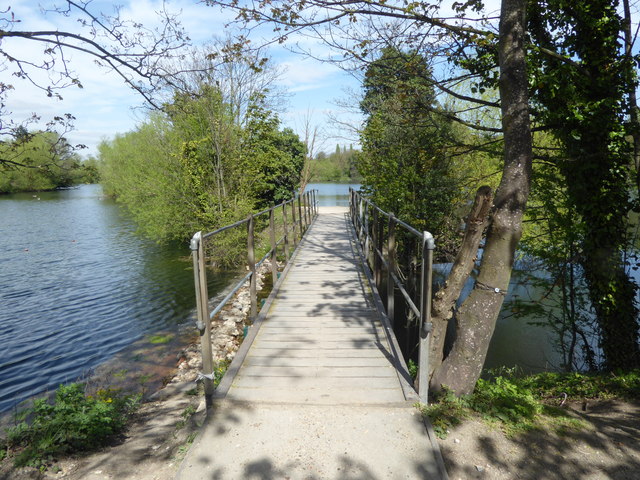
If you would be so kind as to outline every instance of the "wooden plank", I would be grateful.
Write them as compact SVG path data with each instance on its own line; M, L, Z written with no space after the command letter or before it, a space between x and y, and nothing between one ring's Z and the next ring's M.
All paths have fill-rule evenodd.
M251 348L228 393L229 398L246 401L287 403L308 402L324 404L353 404L366 403L385 404L405 401L386 335L374 306L369 287L353 248L344 219L337 216L320 216L301 243L295 259L253 342Z

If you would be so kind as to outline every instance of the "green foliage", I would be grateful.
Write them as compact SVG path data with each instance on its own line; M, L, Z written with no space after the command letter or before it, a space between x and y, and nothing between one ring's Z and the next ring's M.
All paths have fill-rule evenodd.
M592 399L608 399L612 398L631 399L640 398L640 370L633 370L629 372L602 374L593 374L573 372L567 373L542 373L516 380L522 387L530 389L540 398L561 398L566 394L568 398L575 400Z
M328 155L321 151L311 162L311 182L318 182L343 183L358 183L362 180L357 168L357 163L356 158L359 152L351 147L348 149L342 148L337 144L336 151Z
M584 424L573 418L563 409L556 407L562 401L580 401L586 399L637 399L640 394L640 369L625 373L609 374L552 373L548 372L527 376L518 376L517 370L504 368L487 372L487 379L479 379L473 394L459 398L446 388L431 406L421 406L423 414L429 417L438 436L444 439L451 428L459 424L466 418L475 414L488 421L498 423L507 433L512 434L547 425L561 432L567 429L584 428Z
M574 222L582 231L579 254L574 260L581 264L589 291L589 299L596 314L605 367L612 370L637 367L640 362L638 311L636 303L637 286L625 268L624 257L629 245L628 220L633 204L630 192L630 145L626 138L627 95L636 89L634 59L624 51L619 41L624 21L616 9L616 3L609 0L583 0L572 2L553 0L529 2L528 7L528 30L535 45L528 57L531 76L533 113L541 124L549 126L561 147L561 154L549 158L556 165L564 180L568 202L572 209ZM547 55L549 51L556 52L556 56Z
M137 129L100 145L101 171L106 192L116 197L132 215L142 233L159 241L185 240L200 230L207 232L248 217L255 210L290 197L297 185L304 160L305 147L291 130L279 130L279 119L264 107L260 96L251 103L241 124L219 89L210 85L201 85L199 95L176 94L172 103L166 107L166 115L155 113ZM234 228L211 241L207 254L215 258L217 266L226 266L246 257L246 231Z
M456 397L450 390L445 389L443 393L437 398L436 402L426 406L421 407L422 414L429 417L437 436L442 439L446 438L451 428L461 423L464 418L468 417L470 413L468 405L465 397Z
M525 421L529 421L542 412L542 406L530 390L524 388L510 379L499 376L490 381L480 378L477 383L475 391L469 402L470 408L488 418L500 420L505 423L517 423Z
M136 409L140 397L123 395L117 391L110 389L98 391L95 396L86 396L83 385L75 383L60 386L52 403L45 399L35 400L33 406L28 412L31 421L21 423L7 431L6 448L16 452L15 461L16 466L28 465L38 467L46 467L47 462L60 454L97 448L104 445L124 428L129 415Z
M418 372L418 366L414 360L410 359L409 358L407 365L409 373L412 379L416 379Z
M0 163L0 193L8 193L51 190L62 187L68 187L76 184L90 181L93 177L91 164L82 164L78 156L64 138L52 132L28 133L11 142L0 143L0 156L6 163Z
M295 133L289 128L279 131L279 119L262 105L259 98L251 104L247 114L247 120L244 132L241 153L241 162L243 166L243 174L251 180L250 191L259 202L259 207L265 207L273 203L278 204L292 197L292 192L296 189L305 160L306 148Z
M363 189L383 209L390 212L418 229L433 232L440 251L455 251L458 239L459 214L469 197L475 194L475 186L469 179L468 156L457 158L455 146L461 138L460 128L456 127L447 118L446 111L437 103L430 68L425 58L414 51L405 52L389 47L382 51L380 58L370 64L365 74L363 99L360 106L367 119L361 135L362 153L357 156L357 167L362 176Z

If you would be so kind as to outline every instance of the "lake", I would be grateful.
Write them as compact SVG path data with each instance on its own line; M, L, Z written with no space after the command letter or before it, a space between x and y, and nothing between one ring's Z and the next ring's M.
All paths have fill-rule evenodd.
M360 188L360 184L343 184L321 183L309 183L306 188L308 190L318 190L317 202L319 206L349 206L349 187L357 190Z
M119 206L103 196L100 185L86 185L69 190L0 196L0 225L3 247L0 252L0 341L3 347L0 353L0 412L31 396L56 388L61 383L75 380L146 334L161 331L175 331L191 322L190 315L195 305L189 245L160 246L135 234L135 227ZM211 294L227 286L228 278L212 279Z
M145 335L168 331L176 332L191 325L195 299L193 291L193 275L188 245L159 245L135 234L135 226L120 206L103 195L100 185L85 185L73 189L49 192L0 195L0 231L3 247L0 251L0 341L3 347L0 353L0 412L7 411L23 400L84 376ZM307 188L319 190L319 205L348 205L348 188L356 185L312 184ZM212 296L226 287L233 274L210 278L209 292Z
M3 347L0 353L0 412L8 410L23 400L84 376L141 337L161 331L178 331L192 325L192 314L195 304L190 256L188 244L161 246L135 234L135 226L119 206L103 196L100 185L87 185L70 190L0 196L0 229L3 245L0 255L0 341ZM489 351L487 366L519 364L532 371L557 366L557 359L546 331L509 318L509 311L501 316ZM321 206L348 205L348 187L359 188L357 184L317 184L309 184L308 189L319 189L318 200ZM225 276L210 276L209 292L212 296L226 287L232 274ZM524 294L524 287L514 282L510 294Z

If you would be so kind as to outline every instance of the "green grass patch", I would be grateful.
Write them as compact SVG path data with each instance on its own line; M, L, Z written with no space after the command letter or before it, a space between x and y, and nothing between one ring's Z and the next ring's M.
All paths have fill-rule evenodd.
M428 416L433 426L435 434L441 439L445 439L451 428L461 423L463 419L469 416L471 412L466 397L457 398L450 390L445 390L445 392L439 396L436 402L430 405L421 407L422 414Z
M116 389L101 389L94 396L85 395L84 385L76 383L67 385L61 385L56 392L54 399L38 399L33 402L33 406L26 411L28 421L22 421L6 431L6 437L2 442L0 449L5 451L4 456L12 456L16 466L31 466L45 470L55 458L62 454L94 449L107 445L117 434L123 431L129 417L139 405L140 395L124 395Z
M586 423L574 417L565 409L557 406L563 401L578 401L588 399L640 399L640 370L623 373L607 374L562 373L544 373L520 377L514 369L500 369L487 372L487 378L478 380L474 394L458 398L447 390L437 398L434 404L422 407L423 414L429 417L438 436L443 439L451 428L456 426L469 416L477 416L488 422L497 424L508 434L516 434L530 429L541 428L551 429L560 434L586 428Z

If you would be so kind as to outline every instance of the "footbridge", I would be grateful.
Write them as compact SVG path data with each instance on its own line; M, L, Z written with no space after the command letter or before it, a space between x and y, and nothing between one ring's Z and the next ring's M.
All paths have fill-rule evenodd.
M252 309L253 323L233 362L215 390L212 359L203 357L205 389L209 411L205 424L180 467L177 479L442 479L447 477L436 440L416 407L421 398L409 373L385 310L394 307L380 298L377 279L386 268L390 282L394 269L389 267L394 247L392 234L383 248L365 211L374 211L354 192L350 207L318 207L312 192L260 214L270 217L262 222L268 250L262 260L254 262L257 219L247 218L249 271L246 278L255 290L255 268L266 259L272 259L274 287L258 313L257 299ZM204 263L206 235L197 234L192 243L197 289L202 295L198 305L204 356L212 354L206 337L208 320L214 316L216 308L209 309ZM430 288L430 271L425 271L423 288ZM278 272L276 259L287 259L286 267ZM428 244L423 264L428 269L430 261ZM392 233L398 221L389 216L392 227L387 233ZM372 270L365 258L373 253ZM413 305L419 316L420 307Z

